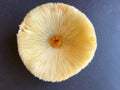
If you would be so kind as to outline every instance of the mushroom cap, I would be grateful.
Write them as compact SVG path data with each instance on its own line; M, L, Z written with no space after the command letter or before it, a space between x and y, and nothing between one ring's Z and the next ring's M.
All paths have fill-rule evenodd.
M32 74L40 79L45 80L43 81L58 82L67 79L81 71L84 68L90 63L95 53L97 47L97 43L96 36L94 28L92 24L85 14L84 14L80 11L74 7L66 4L60 3L48 3L39 6L30 11L25 17L20 26L17 36L18 49L20 57L21 57L22 61L26 67Z

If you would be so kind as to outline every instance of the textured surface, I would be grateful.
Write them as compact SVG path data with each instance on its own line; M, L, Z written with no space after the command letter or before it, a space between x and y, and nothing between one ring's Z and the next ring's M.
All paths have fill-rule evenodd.
M16 34L18 30L18 26L24 17L27 12L36 6L40 4L48 2L48 0L40 1L42 0L27 0L23 1L17 0L4 0L6 1L0 0L0 90L120 90L120 69L119 71L120 65L120 34L120 7L119 5L120 1L118 0L111 0L107 1L103 0L97 1L99 0L77 0L73 2L73 0L65 0L65 2L61 0L56 1L67 3L73 5L79 9L86 14L93 23L95 27L98 41L98 48L95 56L93 60L86 69L82 70L80 73L64 82L58 83L50 83L44 82L36 78L31 74L30 74L24 66L20 59L18 55L16 41Z
M17 39L18 45L19 54L23 62L26 67L31 73L37 77L46 81L56 82L65 80L71 77L79 72L89 64L93 58L97 45L96 37L93 26L89 20L83 13L79 11L75 8L69 5L61 3L48 3L50 4L45 4L37 7L30 11L23 20L17 35ZM53 47L49 41L48 40L52 37L53 39L59 37L59 41L60 39L62 43L59 47Z

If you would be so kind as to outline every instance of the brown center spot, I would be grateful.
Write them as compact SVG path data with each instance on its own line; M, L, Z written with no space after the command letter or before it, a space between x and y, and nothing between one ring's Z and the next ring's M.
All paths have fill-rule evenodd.
M62 42L61 37L59 36L52 36L51 38L50 36L49 42L52 47L57 47L61 46Z

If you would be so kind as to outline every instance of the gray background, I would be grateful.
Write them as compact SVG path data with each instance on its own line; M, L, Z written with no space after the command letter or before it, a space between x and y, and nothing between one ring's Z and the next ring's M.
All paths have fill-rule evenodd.
M18 30L18 25L19 25L26 14L26 13L36 6L50 1L48 0L0 0L0 90L120 90L120 5L120 0L64 0L52 1L50 2L63 2L74 6L86 14L93 23L95 27L98 41L98 46L95 57L88 67L87 67L78 74L75 76L65 81L58 83L51 83L45 82L36 78L30 73L28 71L23 64L18 54L16 40L16 34Z

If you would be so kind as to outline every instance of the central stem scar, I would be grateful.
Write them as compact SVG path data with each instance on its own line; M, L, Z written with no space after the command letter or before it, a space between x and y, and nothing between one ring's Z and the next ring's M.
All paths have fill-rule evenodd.
M60 36L54 35L56 36L53 36L49 38L49 42L52 47L60 47L62 43L62 40Z

